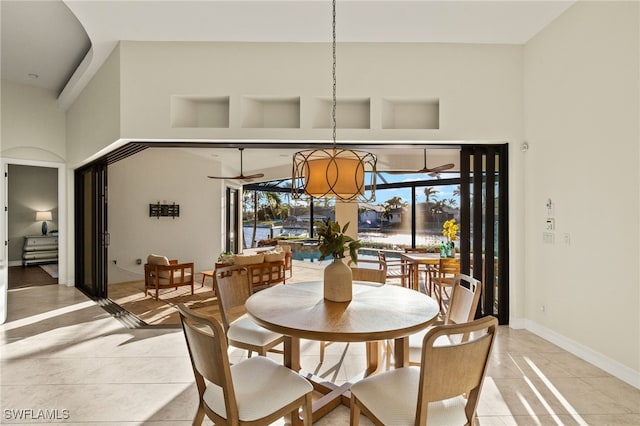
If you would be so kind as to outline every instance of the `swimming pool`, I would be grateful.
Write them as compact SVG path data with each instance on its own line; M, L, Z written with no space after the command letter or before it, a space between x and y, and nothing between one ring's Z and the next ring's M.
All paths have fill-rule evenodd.
M321 255L320 251L301 251L299 252L292 252L292 259L314 263L321 263L330 262L332 258L328 258L321 262L319 259Z
M326 260L320 261L319 259L321 255L320 251L298 251L300 252L292 251L292 259L314 263L321 263L323 264L331 262L333 258L330 256L325 259ZM377 259L377 254L376 250L370 249L371 250L364 249L360 249L358 253L359 258L364 258Z

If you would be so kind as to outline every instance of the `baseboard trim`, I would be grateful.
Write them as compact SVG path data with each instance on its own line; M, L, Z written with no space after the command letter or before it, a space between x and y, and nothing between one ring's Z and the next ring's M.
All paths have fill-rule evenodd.
M634 370L592 349L535 322L528 320L521 320L514 321L513 328L524 328L535 334L590 363L634 387L640 390L640 372Z
M9 261L8 264L9 267L18 266L22 266L22 261L18 260L19 261Z

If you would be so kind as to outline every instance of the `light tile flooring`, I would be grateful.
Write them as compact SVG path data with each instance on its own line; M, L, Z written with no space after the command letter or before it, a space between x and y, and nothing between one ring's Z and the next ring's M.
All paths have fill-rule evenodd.
M14 289L9 292L7 322L1 326L1 384L0 388L1 424L46 424L61 422L83 425L190 425L196 406L196 392L187 352L180 329L174 328L128 329L76 289L57 285ZM640 391L626 384L527 331L501 327L478 410L479 425L640 425ZM326 361L319 365L318 342L302 341L303 368L329 380L343 382L364 368L364 347L360 344L333 344L327 347ZM320 425L348 425L348 407L340 407L316 423ZM245 356L241 351L234 350L231 354L232 362ZM362 425L371 424L363 418Z

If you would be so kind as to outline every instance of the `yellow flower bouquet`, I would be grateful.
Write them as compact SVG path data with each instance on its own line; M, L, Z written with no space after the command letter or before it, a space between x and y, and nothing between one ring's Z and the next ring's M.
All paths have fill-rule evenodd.
M442 235L448 238L449 241L455 241L457 238L457 233L459 229L459 225L457 224L455 219L451 219L444 222L443 226Z
M442 235L448 238L448 245L443 243L441 251L443 247L446 251L446 253L441 253L441 257L454 257L455 255L454 242L457 238L457 234L459 229L459 225L457 224L455 219L450 219L443 224Z

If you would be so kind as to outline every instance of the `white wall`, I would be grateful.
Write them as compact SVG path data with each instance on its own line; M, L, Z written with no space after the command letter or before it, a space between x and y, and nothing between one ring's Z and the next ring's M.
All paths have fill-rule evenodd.
M65 220L66 210L62 204L66 198L66 183L61 181L64 171L64 163L66 156L66 137L65 114L58 106L55 93L49 90L23 85L2 79L0 95L1 99L0 116L0 163L3 172L8 170L8 166L12 164L57 168L58 197L57 202L59 216L55 219ZM7 264L4 260L9 260L8 247L2 246L0 257L0 323L6 321L7 285ZM64 223L57 223L61 234L59 238L59 256L60 262L58 283L68 285L67 250L67 242L66 227ZM0 211L0 242L10 238L7 213L3 207ZM8 202L5 191L9 188L3 182L1 200Z
M640 387L640 293L639 266L640 218L639 85L640 67L639 7L637 2L578 2L525 46L525 133L531 149L525 154L526 246L526 292L524 299L529 328L560 343L630 382ZM556 227L554 244L544 244L542 238L547 198L553 201Z
M331 97L331 44L307 43L246 43L132 42L121 42L122 94L122 138L159 138L163 139L218 138L330 140L330 129L312 128L317 97ZM369 98L371 103L370 129L341 129L339 135L342 140L489 140L503 142L521 141L522 134L522 47L508 45L338 43L337 64L338 98ZM170 99L172 95L215 97L229 96L230 100L229 128L185 128L171 127ZM382 129L382 98L440 99L440 129ZM300 97L300 128L242 128L247 96Z
M152 42L123 41L114 52L105 72L115 84L114 73L120 70L120 139L190 140L207 139L227 140L240 139L260 140L273 139L294 142L298 140L330 140L330 129L313 127L317 97L331 97L330 43L227 43ZM363 129L339 129L340 140L425 140L457 143L461 141L510 143L517 149L523 140L522 47L509 45L391 44L346 43L338 45L338 98L370 99L370 127ZM229 97L229 126L208 128L171 127L171 97L175 95L198 97ZM113 111L115 89L106 92L97 86L83 91L77 114L83 120L70 120L70 159L80 159L108 146L116 139L89 134L90 124L102 119L102 115L84 111L84 105L99 104L102 95ZM382 102L388 99L439 99L439 129L384 129L382 125ZM300 125L296 128L243 128L243 115L246 111L246 97L300 98ZM523 287L523 268L517 264L522 257L522 210L515 209L510 225L514 266L510 267L512 281ZM512 147L510 179L512 183L522 183L521 156L514 156ZM512 184L511 195L517 198L521 184ZM80 131L74 128L81 125L87 129ZM524 316L521 308L517 316ZM512 293L523 295L521 290Z
M120 136L121 91L120 80L120 60L119 49L116 48L85 88L67 112L67 160L70 167L76 168L87 162L92 156L117 141Z
M195 262L196 272L212 268L220 252L224 181L207 179L206 175L211 172L211 161L174 149L150 149L108 166L109 195L108 214L108 230L110 234L109 259L109 284L143 279L143 265L136 265L136 259L142 259L144 265L148 255L153 253L184 261ZM167 217L155 218L149 217L149 203L176 203L180 205L180 216L174 219Z
M57 162L63 162L66 156L66 140L65 113L57 107L56 95L53 91L2 80L1 105L2 124L0 142L0 157Z
M58 108L55 93L44 89L2 80L1 107L2 120L0 155L8 164L32 160L46 162L63 163L66 153L65 113ZM9 183L9 204L12 214L6 214L3 208L0 214L0 224L8 220L9 260L13 263L21 260L22 236L40 233L40 224L35 222L35 217L29 217L28 210L41 209L54 209L54 222L49 224L49 229L57 228L58 214L57 172L53 169L15 165L11 167L16 172ZM41 173L49 174L42 179ZM26 169L31 172L23 173Z

